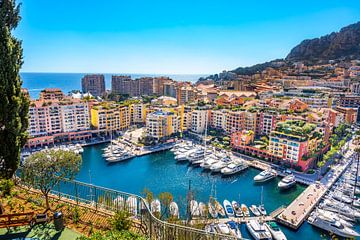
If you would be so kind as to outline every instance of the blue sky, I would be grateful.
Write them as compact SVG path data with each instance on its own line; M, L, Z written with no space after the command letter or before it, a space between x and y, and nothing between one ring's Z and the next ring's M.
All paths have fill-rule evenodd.
M21 12L22 21L15 34L23 40L24 56L25 61L22 71L33 72L97 72L120 73L171 73L175 74L198 73L216 73L223 70L230 70L240 66L245 66L286 56L290 49L304 39L317 37L338 30L342 27L360 20L360 0L305 0L299 1L279 0L275 1L265 0L252 1L230 0L191 0L151 0L61 0L57 1L41 0L23 0Z

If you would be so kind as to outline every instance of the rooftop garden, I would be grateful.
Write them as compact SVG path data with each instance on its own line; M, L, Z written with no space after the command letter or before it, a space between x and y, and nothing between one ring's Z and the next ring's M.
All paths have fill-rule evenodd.
M286 120L288 121L278 123L275 130L280 133L291 135L305 137L314 138L321 137L317 135L319 134L314 133L315 128L316 130L316 125L311 123L308 123L304 121L300 120Z

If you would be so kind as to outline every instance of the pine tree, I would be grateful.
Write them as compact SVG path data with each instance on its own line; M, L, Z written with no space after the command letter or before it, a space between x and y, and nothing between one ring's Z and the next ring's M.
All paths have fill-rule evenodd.
M11 178L18 167L20 156L20 150L25 143L27 138L27 133L28 119L27 117L29 105L28 97L21 91L22 82L19 75L19 71L23 62L22 42L13 36L12 32L18 25L21 18L19 14L20 6L15 3L15 0L0 0L0 177Z

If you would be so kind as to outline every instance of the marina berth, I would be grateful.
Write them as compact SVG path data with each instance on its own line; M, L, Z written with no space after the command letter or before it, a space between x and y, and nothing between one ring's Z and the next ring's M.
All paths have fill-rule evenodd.
M276 240L287 240L287 239L285 235L281 230L280 227L276 224L277 223L272 221L270 222L265 223L265 225L271 234L273 239Z
M241 207L238 202L234 201L232 201L232 207L234 211L236 217L243 217L243 213L241 209Z
M218 217L218 213L214 203L214 200L212 199L211 198L208 204L208 208L209 214L210 214L212 218L216 219Z
M205 203L201 202L200 201L198 205L199 207L200 216L203 218L206 218L208 215L208 211Z
M230 202L229 201L225 199L223 202L223 205L227 216L229 217L233 217L235 216L234 211L232 207Z
M254 181L259 183L268 181L276 177L277 175L276 171L270 168L268 169L263 171L254 177Z
M190 212L192 217L198 217L200 216L200 212L198 202L195 200L191 200L190 203Z
M220 172L224 175L232 175L240 172L248 168L248 165L247 165L243 163L230 163L230 164L223 168Z
M171 202L169 206L169 211L171 216L175 218L179 218L179 208L176 202Z
M229 235L230 233L230 229L227 224L224 223L220 223L216 225L216 228L217 232L222 234Z
M250 212L248 207L244 204L241 204L241 209L243 213L243 216L248 217L250 216Z
M291 174L283 178L282 179L278 184L279 189L281 190L285 190L290 188L296 185L295 175Z
M160 199L154 199L151 203L150 205L152 213L154 214L158 213L159 215L161 212L161 204L159 200Z
M228 226L230 230L230 235L231 235L235 237L238 239L242 239L242 235L240 229L238 225L235 221L229 221L225 223L228 225Z
M335 234L342 237L347 238L356 238L360 236L360 234L348 227L343 225L341 222L333 218L329 218L320 214L313 212L308 219L308 221L310 224L327 231Z
M248 230L252 237L256 240L268 240L272 239L272 236L270 232L265 225L265 224L257 220L249 220L246 224L246 226Z
M226 217L226 215L225 211L223 207L219 202L215 200L214 203L215 208L217 212L220 216L221 217Z
M251 212L252 212L254 216L261 216L261 214L256 205L251 205L249 208Z

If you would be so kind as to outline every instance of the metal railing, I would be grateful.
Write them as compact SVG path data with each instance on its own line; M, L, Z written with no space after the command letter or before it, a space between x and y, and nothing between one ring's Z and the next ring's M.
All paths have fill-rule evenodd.
M150 239L163 240L203 240L207 239L216 240L224 239L233 240L238 239L234 236L211 233L202 230L177 224L170 223L159 219L154 215L145 199L140 196L128 193L89 184L77 181L66 180L57 185L50 193L57 196L59 199L64 198L74 201L75 204L85 204L89 207L101 211L101 210L113 212L120 211L127 211L133 219L140 222L142 227L145 231L146 236Z

